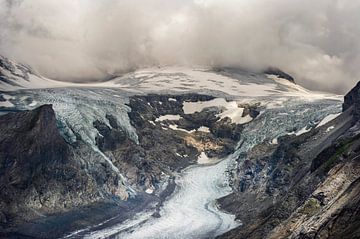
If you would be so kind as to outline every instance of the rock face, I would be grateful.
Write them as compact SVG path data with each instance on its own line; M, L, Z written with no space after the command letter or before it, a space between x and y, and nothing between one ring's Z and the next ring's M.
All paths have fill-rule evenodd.
M110 189L116 187L113 182L118 176L114 175L108 165L98 165L92 169L96 172L89 172L79 159L79 154L82 149L80 145L75 148L67 144L56 127L56 117L51 105L44 105L32 111L26 111L6 114L0 117L0 225L0 229L8 230L27 221L38 218L44 215L72 210L78 207L96 202L104 199L105 187Z
M345 98L344 113L339 117L323 126L313 129L309 132L298 136L285 136L279 139L278 145L272 145L265 143L256 146L238 159L238 166L233 183L234 193L218 201L223 209L236 214L237 218L243 222L242 226L227 233L219 238L360 238L360 212L359 208L360 196L360 129L357 109L360 102L358 84Z
M360 82L345 96L343 106L343 111L345 111L352 107L353 109L353 114L356 119L356 120L360 119Z
M293 83L295 83L295 79L290 75L284 72L277 68L271 67L264 71L265 74L275 75L279 77L280 78L286 79L287 80Z

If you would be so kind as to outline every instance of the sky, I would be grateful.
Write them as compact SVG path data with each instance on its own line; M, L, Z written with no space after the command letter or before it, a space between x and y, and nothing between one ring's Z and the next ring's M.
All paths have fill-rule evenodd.
M236 67L257 71L263 70L271 66L279 68L295 77L297 82L311 89L343 93L349 90L360 78L360 0L195 0L100 0L0 0L0 54L31 66L40 73L50 78L71 81L97 81L135 69L144 67L170 65L221 67Z

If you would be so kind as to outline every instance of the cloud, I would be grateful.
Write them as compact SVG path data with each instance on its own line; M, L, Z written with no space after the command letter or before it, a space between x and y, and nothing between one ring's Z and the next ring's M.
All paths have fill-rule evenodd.
M105 0L101 1L75 0L50 1L45 0L0 0L0 53L29 64L42 73L52 78L64 80L99 80L111 75L146 66L175 64L188 65L227 66L247 68L258 70L271 66L278 67L294 75L299 83L314 89L326 90L343 93L353 86L360 76L360 16L360 0L334 0L225 0Z

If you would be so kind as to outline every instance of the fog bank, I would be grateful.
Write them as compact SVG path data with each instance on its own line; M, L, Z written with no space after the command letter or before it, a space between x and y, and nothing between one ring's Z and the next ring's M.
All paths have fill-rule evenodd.
M360 0L319 0L315 1L305 0L181 0L104 0L100 1L82 0L64 0L60 1L38 0L0 0L0 54L28 64L46 76L62 80L100 80L132 69L156 65L195 65L223 67L230 66L260 70L270 66L275 66L295 76L298 82L310 88L343 93L350 89L360 77Z

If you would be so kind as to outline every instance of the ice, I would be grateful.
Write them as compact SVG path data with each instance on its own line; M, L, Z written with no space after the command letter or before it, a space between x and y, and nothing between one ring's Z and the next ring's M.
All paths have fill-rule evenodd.
M152 188L148 188L148 190L147 188L145 192L148 194L152 194L154 191L154 189Z
M169 125L169 128L173 130L183 131L184 132L188 133L192 133L196 131L197 130L193 130L189 131L185 129L179 128L178 125L174 124Z
M215 98L215 99L207 101L189 102L184 102L183 105L183 110L185 114L192 114L196 112L201 112L203 109L211 107L217 107L223 110L222 111L221 113L216 116L219 116L221 120L222 119L227 117L230 118L233 123L240 124L244 124L249 122L253 119L250 115L243 116L244 108L242 108L238 107L238 103L235 101L227 101L223 98Z
M10 95L4 94L0 95L4 98L2 99L5 99L5 101L0 101L0 107L9 108L16 106L11 102L9 101L15 98L14 97Z
M331 126L327 128L326 132L329 132L335 128L335 126Z
M182 117L179 115L164 115L162 116L161 116L155 120L155 122L159 122L168 120L173 121L177 121L181 119Z
M275 138L271 141L271 144L276 145L278 144L278 140L279 139Z
M183 110L185 114L192 114L196 112L200 112L204 109L210 107L225 107L229 105L229 103L223 98L215 98L215 99L207 101L189 102L184 102L183 105Z
M317 128L322 126L333 120L339 116L341 114L339 113L337 114L331 114L327 116L323 119L322 120L316 127Z
M245 108L231 107L233 108L228 108L225 111L218 115L222 119L226 117L230 118L232 122L233 123L240 124L244 124L248 123L254 119L249 115L243 116L242 117L244 109Z
M14 103L13 105L10 101L6 100L7 101L0 101L0 107L9 108L10 107L14 107Z
M28 105L31 107L33 107L37 105L38 103L35 101L34 101Z
M211 163L211 161L205 153L206 152L201 152L200 156L199 154L198 161L197 159L198 164L206 164Z
M210 129L208 127L202 126L198 128L197 131L201 132L210 133Z
M310 128L309 128L306 126L304 127L303 128L294 134L297 136L298 136L308 132L312 129Z

